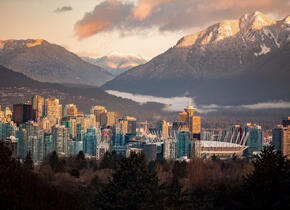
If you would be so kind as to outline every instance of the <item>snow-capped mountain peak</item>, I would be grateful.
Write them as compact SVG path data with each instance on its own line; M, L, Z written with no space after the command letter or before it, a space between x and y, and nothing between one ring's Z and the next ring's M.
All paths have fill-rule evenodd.
M234 36L240 32L245 33L250 30L253 31L262 29L263 27L273 25L277 23L275 20L272 20L260 12L257 11L253 13L243 15L240 19L234 20L226 20L209 27L206 29L200 32L183 37L177 44L176 47L180 48L181 47L189 47L195 45L205 45L216 42ZM283 21L285 22L290 22L290 18Z
M239 20L240 24L240 29L248 30L250 29L255 30L259 30L266 26L270 26L271 25L276 24L276 21L269 18L264 15L263 13L257 11L255 12L250 14L246 14L242 16Z
M144 56L140 56L132 53L126 54L124 54L114 51L107 55L97 58L93 58L83 57L83 61L84 60L93 64L98 65L102 67L112 74L114 75L118 75L126 71L131 68L135 67L142 64L146 63L148 59L147 60Z

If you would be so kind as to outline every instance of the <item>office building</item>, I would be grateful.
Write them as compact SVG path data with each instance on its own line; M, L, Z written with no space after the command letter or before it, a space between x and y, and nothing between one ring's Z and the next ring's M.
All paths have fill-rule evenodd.
M114 127L112 126L117 123L118 119L118 112L107 112L107 122L106 126L110 127Z
M272 129L272 143L275 147L275 149L280 150L285 157L290 158L290 123L290 118L289 116L287 120L283 120L281 125L277 125L276 127Z
M78 110L76 105L74 104L67 104L66 106L65 104L64 111L64 117L74 117L78 115Z
M175 160L177 156L177 142L175 138L167 138L169 139L165 139L164 141L163 158L167 160Z
M178 133L177 144L177 158L181 158L185 157L189 158L191 157L191 153L193 142L191 139L191 135L190 132L184 131L182 131Z
M52 128L53 146L54 150L59 153L63 153L66 154L67 152L67 142L69 138L69 129L62 125L57 124L52 127Z
M91 114L94 114L96 118L96 122L98 127L105 127L107 123L107 111L105 107L103 106L93 106L91 109Z
M245 133L243 135L247 136L245 145L249 147L245 150L245 155L254 155L260 153L262 150L264 137L262 128L261 127L261 126L255 124L247 123L245 127L244 125L244 131Z
M13 121L18 125L29 121L32 120L33 116L32 109L32 105L30 104L14 104L13 107Z
M33 119L34 121L39 122L41 118L42 116L43 118L44 112L44 97L38 95L34 95L36 96L33 96L32 101Z
M45 114L50 123L50 126L54 126L55 124L59 123L62 117L62 105L59 104L59 100L53 97L49 97L51 98L46 99L45 106Z
M148 144L145 144L144 147L144 154L147 160L150 161L156 160L157 154L157 145L152 143Z
M163 139L167 139L169 136L169 123L164 120L163 120L159 122L157 126L157 128L161 133L161 135Z

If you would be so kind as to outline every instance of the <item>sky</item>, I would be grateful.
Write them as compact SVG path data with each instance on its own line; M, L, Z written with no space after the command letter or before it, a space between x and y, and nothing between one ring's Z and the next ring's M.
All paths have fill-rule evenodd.
M172 47L185 35L195 33L208 26L225 19L235 19L240 17L244 14L259 11L270 17L280 19L290 14L290 0L0 0L0 40L15 39L44 39L52 43L58 44L81 56L100 57L115 52L119 52L123 54L133 53L137 55L144 56L150 59Z

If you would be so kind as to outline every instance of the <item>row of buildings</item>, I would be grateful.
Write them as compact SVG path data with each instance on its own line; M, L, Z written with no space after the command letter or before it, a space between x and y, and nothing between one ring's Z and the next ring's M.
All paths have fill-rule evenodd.
M195 114L195 109L189 104L183 112L179 113L178 120L171 123L164 120L158 122L156 126L148 126L148 122L137 122L136 118L128 116L121 116L116 112L110 112L103 106L95 106L91 107L90 113L86 114L79 112L75 104L68 104L63 107L59 102L59 100L53 97L45 99L40 96L34 96L31 101L24 104L15 104L12 111L7 107L2 111L0 106L0 139L6 142L13 150L14 157L25 158L28 152L30 152L35 162L41 161L44 157L53 151L63 155L74 155L83 150L87 156L99 159L103 156L105 152L113 150L124 155L128 155L132 152L143 152L149 160L153 160L157 158L174 159L188 159L194 156L204 158L214 156L226 157L237 156L251 156L257 154L262 150L263 142L263 131L261 126L249 123L243 126L237 125L232 126L217 133L213 131L205 130L201 130L201 117ZM273 142L278 149L289 151L289 129L289 120L273 129Z

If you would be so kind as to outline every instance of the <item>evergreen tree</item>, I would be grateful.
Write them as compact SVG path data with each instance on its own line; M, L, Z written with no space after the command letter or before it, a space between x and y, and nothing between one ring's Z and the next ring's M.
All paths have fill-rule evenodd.
M83 151L79 151L79 153L77 155L76 159L79 160L85 160L85 156Z
M29 151L26 156L24 163L24 168L31 170L33 170L34 166L34 164L31 156L31 152Z
M127 158L123 157L118 168L112 178L109 184L104 187L100 192L97 197L97 208L106 209L154 209L162 207L162 202L160 202L161 193L160 189L158 185L158 179L155 173L150 173L147 168L146 161L144 154L138 154L133 153Z
M87 167L87 162L85 158L85 155L83 151L80 151L76 157L77 163L77 168L80 170Z
M104 155L100 164L100 169L108 168L111 169L116 169L118 164L119 164L120 161L122 156L117 154L116 151L112 151L110 154L110 152L106 152Z
M273 146L268 146L263 148L262 152L256 159L253 163L254 167L254 171L246 177L243 190L242 202L244 207L248 207L250 209L290 209L289 197L290 193L290 166L289 161L284 157L280 151L275 151Z
M182 192L182 187L179 182L177 178L177 177L174 176L172 179L171 183L168 187L167 197L166 201L166 205L168 209L184 209L184 208L186 204L186 196L184 192Z
M49 163L51 167L53 170L54 171L56 171L57 165L58 167L59 160L58 156L56 152L57 151L52 151L54 152L50 155L49 159Z
M76 178L80 178L80 173L77 169L73 169L70 171L70 175Z

